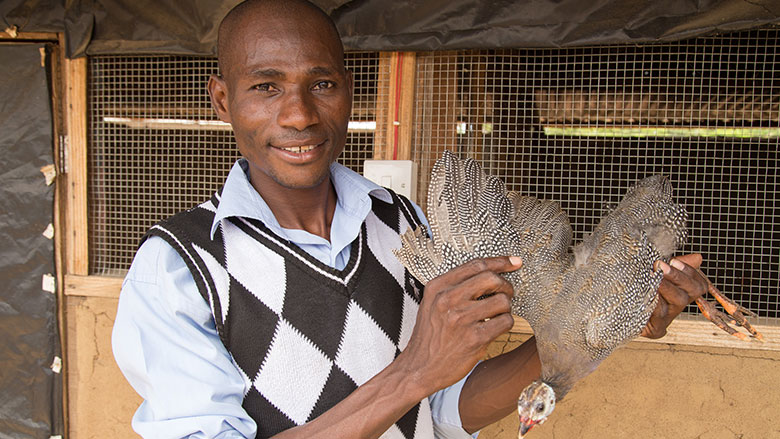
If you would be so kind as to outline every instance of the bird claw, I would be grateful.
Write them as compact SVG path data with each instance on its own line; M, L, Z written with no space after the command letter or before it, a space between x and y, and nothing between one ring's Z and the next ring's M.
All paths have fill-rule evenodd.
M731 327L730 324L743 327L755 338L760 341L763 341L763 335L751 326L745 315L755 317L755 313L738 304L729 298L710 282L708 280L708 291L724 309L725 313L717 309L714 302L708 301L702 297L696 298L696 303L703 315L717 326L729 334L743 340L748 340L747 336Z

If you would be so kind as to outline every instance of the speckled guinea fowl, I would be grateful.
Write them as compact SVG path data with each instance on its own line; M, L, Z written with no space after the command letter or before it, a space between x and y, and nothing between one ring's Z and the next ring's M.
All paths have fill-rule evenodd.
M656 260L667 260L684 244L687 234L685 209L673 201L670 181L662 176L653 176L640 181L628 191L621 203L604 218L589 236L575 246L571 247L572 231L567 217L558 204L507 191L502 181L483 172L477 162L471 159L460 160L447 150L433 167L428 195L428 215L432 236L419 229L402 235L402 246L395 254L416 278L424 283L473 258L514 255L523 258L523 267L505 275L514 287L512 312L528 321L533 330L542 366L541 378L527 387L520 396L518 407L521 419L521 435L533 426L544 421L556 404L577 381L592 372L615 348L640 334L657 303L657 289L664 274L653 268Z

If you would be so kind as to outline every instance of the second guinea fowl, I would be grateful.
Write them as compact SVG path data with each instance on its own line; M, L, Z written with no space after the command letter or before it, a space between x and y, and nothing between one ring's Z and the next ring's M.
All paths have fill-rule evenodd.
M415 277L425 283L455 267L476 258L499 256L521 256L524 265L518 270L504 275L514 287L512 312L528 321L533 330L542 367L540 379L525 388L518 401L521 436L550 415L555 405L577 381L589 374L617 347L639 335L657 304L657 289L664 274L653 266L657 260L667 260L684 244L687 234L685 209L673 201L670 181L661 175L639 181L583 242L571 247L572 231L566 215L558 204L506 191L502 180L485 174L474 159L460 160L448 151L433 166L428 195L428 214L432 237L420 229L407 231L402 237L402 247L394 253Z

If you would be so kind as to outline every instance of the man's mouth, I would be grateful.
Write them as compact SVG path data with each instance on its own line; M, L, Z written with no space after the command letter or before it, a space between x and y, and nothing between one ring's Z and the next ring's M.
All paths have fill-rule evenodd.
M312 150L318 146L319 145L303 145L301 146L297 146L282 148L283 150L294 153L304 153Z

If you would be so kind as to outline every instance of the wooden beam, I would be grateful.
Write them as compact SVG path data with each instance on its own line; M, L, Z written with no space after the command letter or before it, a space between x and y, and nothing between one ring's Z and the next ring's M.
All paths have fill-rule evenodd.
M738 339L725 333L708 321L687 319L683 318L676 319L669 327L667 335L660 339L649 339L642 337L636 338L633 342L705 346L712 347L723 347L741 349L780 351L780 321L775 324L769 323L753 326L764 335L765 341L761 342L756 340L744 341ZM116 277L92 276L65 275L65 296L91 297L118 299L124 278ZM529 334L533 333L529 324L523 318L515 317L515 324L509 333Z
M399 123L397 133L397 150L394 159L403 160L412 160L412 142L414 111L414 104L416 80L416 53L412 52L400 52L397 57L400 65L397 69L400 76L391 85L397 85L400 89L398 107L398 120L393 123ZM391 93L392 97L397 93Z
M124 278L119 277L95 276L65 275L65 295L70 296L111 298L114 299L118 298Z
M88 234L87 211L87 59L84 57L75 59L63 59L63 69L65 81L64 117L66 137L65 153L66 159L65 170L67 174L66 223L66 272L70 274L84 275L88 274Z
M58 41L58 33L32 32L17 32L14 27L0 31L0 40L5 41L11 40L14 41Z
M740 349L780 351L780 321L775 324L771 323L753 326L765 337L763 342L753 339L744 342L724 332L710 322L702 319L697 320L682 318L675 319L668 328L665 336L659 339L650 339L638 336L633 342L704 346L711 347L720 347ZM523 319L515 316L515 324L509 333L532 334L533 332L529 324Z
M387 127L392 124L392 116L389 91L392 80L392 63L393 53L389 52L380 52L378 69L376 106L374 112L376 116L376 127L374 137L373 159L378 160L387 160L391 150Z
M65 224L66 212L65 208L66 180L60 175L60 171L63 167L62 156L58 153L61 149L60 138L64 131L63 110L63 97L64 83L62 67L64 56L64 46L60 44L46 44L51 47L49 64L51 83L51 101L53 133L53 157L58 176L54 182L54 196L53 215L55 268L57 283L57 321L60 344L60 354L63 366L62 373L62 384L63 424L67 432L69 420L69 393L67 377L68 362L67 347L67 320L64 291L65 255Z
M411 145L413 129L416 63L416 54L412 52L394 52L380 54L380 60L378 84L377 115L377 124L375 138L375 159L390 160L411 160Z

